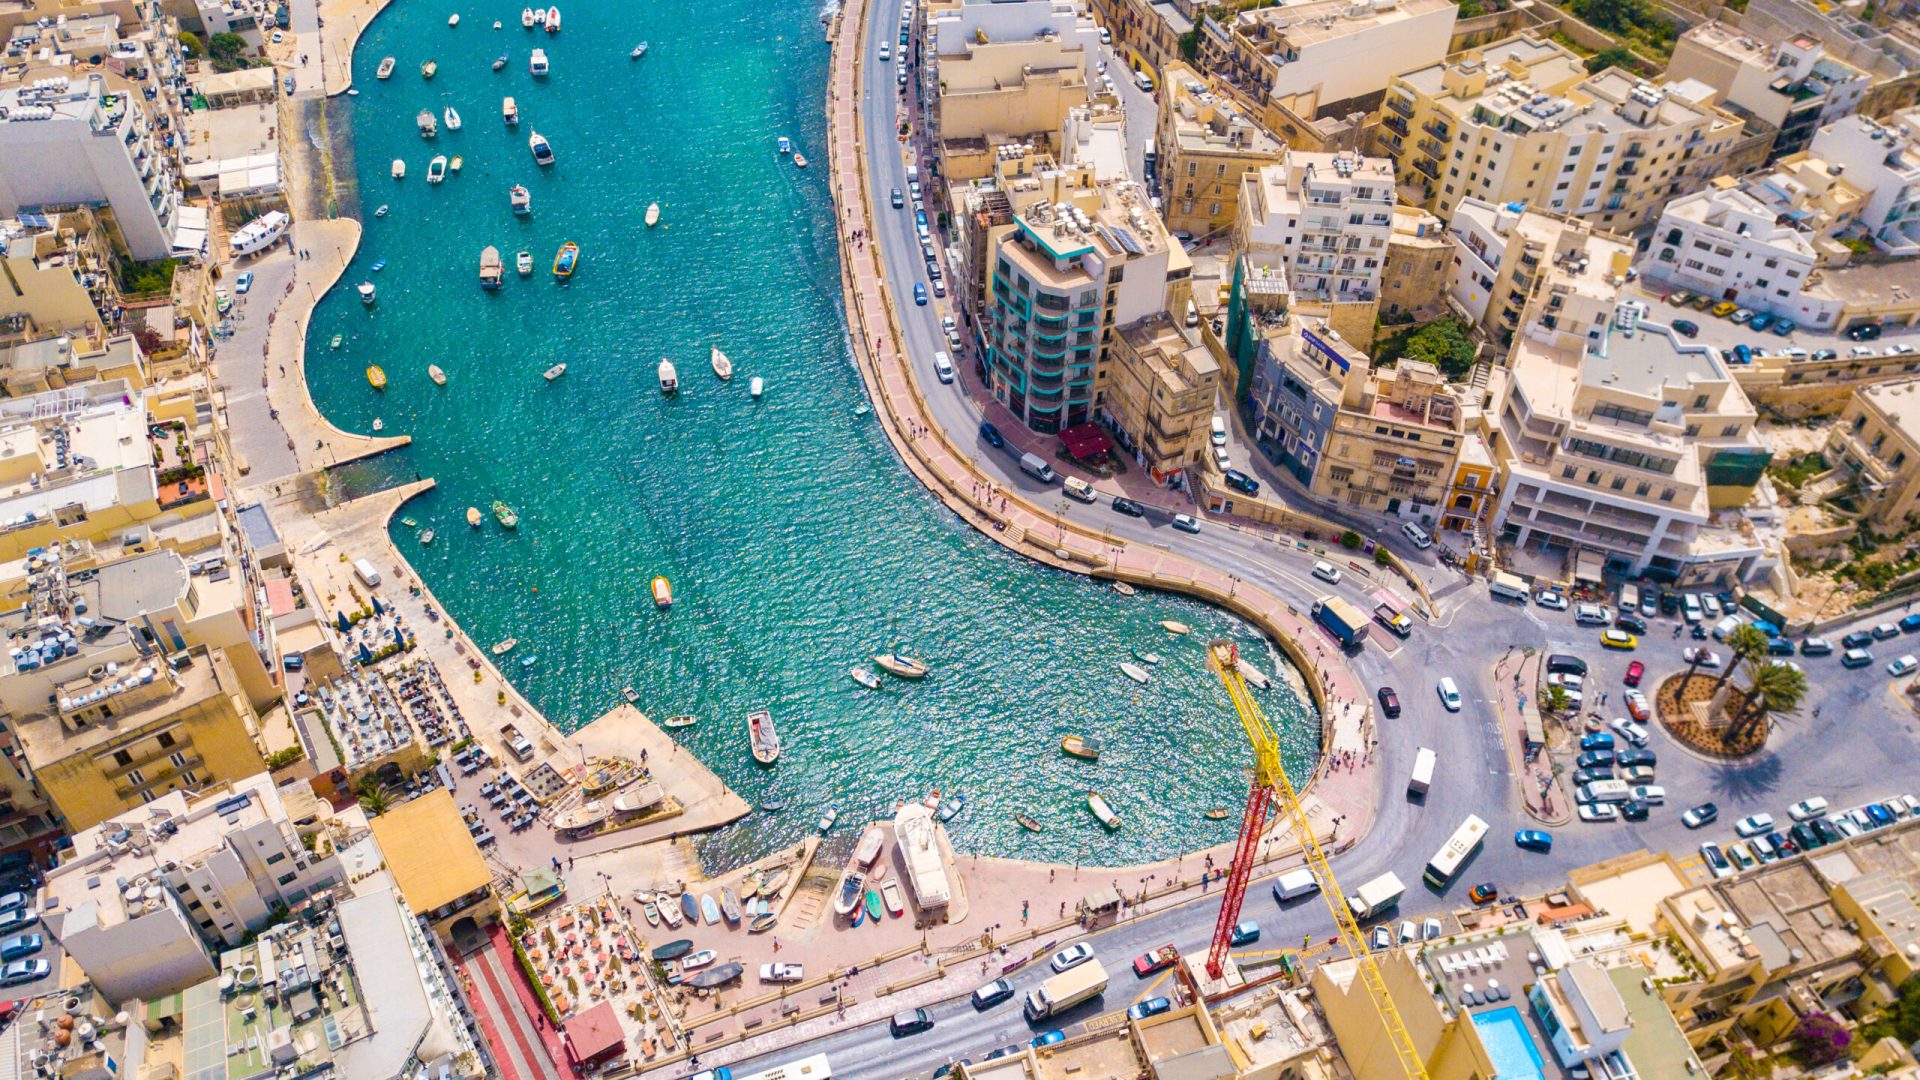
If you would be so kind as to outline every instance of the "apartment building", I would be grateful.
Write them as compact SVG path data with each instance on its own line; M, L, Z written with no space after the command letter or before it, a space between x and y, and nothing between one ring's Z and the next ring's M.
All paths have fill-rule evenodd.
M1864 518L1874 531L1888 534L1904 531L1920 512L1920 380L1908 379L1854 387L1837 422L1830 429L1825 450L1831 464L1852 473Z
M1101 27L1109 31L1116 53L1124 57L1130 68L1156 70L1181 56L1180 39L1195 29L1194 23L1189 13L1180 9L1172 0L1092 0L1092 10Z
M1169 236L1141 186L1128 182L1102 182L1091 188L1068 188L1063 177L1036 177L1036 188L1019 196L1033 201L1014 205L1012 226L1000 232L993 245L988 304L983 320L987 384L995 398L1035 431L1053 433L1092 420L1107 378L1105 356L1115 330L1184 303L1190 287L1191 260Z
M1492 520L1499 538L1517 554L1561 559L1571 566L1583 554L1603 556L1607 572L1692 584L1722 580L1747 581L1770 573L1779 558L1780 511L1763 476L1772 454L1755 428L1757 414L1717 353L1657 327L1639 324L1640 306L1619 299L1633 248L1628 240L1551 220L1541 233L1555 238L1534 272L1539 274L1509 356L1510 377L1493 409L1491 448L1500 468L1500 499ZM1515 231L1530 233L1535 215L1527 211Z
M1129 452L1158 478L1208 461L1212 417L1220 386L1220 368L1209 347L1192 337L1163 311L1141 320L1118 329L1109 353L1109 373L1101 411L1122 450Z
M1209 239L1225 233L1235 223L1244 175L1281 160L1286 147L1248 115L1242 107L1183 62L1173 62L1162 69L1156 132L1165 222L1169 230Z
M1777 131L1768 160L1804 150L1818 128L1856 112L1873 81L1872 75L1827 52L1818 36L1802 33L1772 43L1711 20L1681 34L1663 77L1673 81L1693 79L1714 88L1714 102L1743 117L1753 117Z
M1581 237L1592 231L1585 222L1567 216L1528 212L1523 203L1494 204L1470 197L1457 204L1446 231L1454 254L1447 284L1453 303L1503 348L1509 344L1520 325L1521 316L1541 278L1541 269L1565 232Z
M1818 131L1809 144L1808 155L1867 194L1865 204L1855 216L1855 223L1876 246L1886 253L1905 256L1920 254L1920 151L1914 143L1920 132L1920 109L1907 109L1881 122L1860 115L1844 117Z
M1200 32L1200 66L1218 74L1253 103L1283 102L1298 115L1310 119L1372 106L1366 99L1383 91L1392 73L1413 70L1444 59L1458 13L1457 6L1445 0L1307 0L1297 3L1239 11L1223 22L1207 18Z
M1087 74L1098 31L1071 0L936 0L925 9L928 48L924 63L938 92L933 98L933 130L939 134L944 167L951 147L962 150L983 141L989 146L1011 141L1046 141L1057 137L1070 109L1087 103ZM958 176L943 168L950 179L970 179L964 168Z
M1380 315L1387 320L1424 322L1444 314L1454 251L1445 226L1437 216L1421 209L1395 206L1392 211L1392 220L1379 286Z
M1651 221L1668 199L1722 171L1745 142L1742 122L1730 113L1704 103L1711 91L1696 83L1649 84L1613 67L1588 77L1580 57L1558 45L1522 35L1397 76L1389 86L1376 139L1382 153L1395 159L1401 180L1415 186L1410 199L1448 219L1466 197L1492 203L1521 202L1542 209L1590 217L1602 226L1625 233Z
M1841 307L1839 299L1818 286L1817 268L1842 262L1851 254L1844 246L1797 223L1749 193L1733 178L1720 177L1703 190L1677 198L1662 212L1650 247L1640 259L1640 272L1653 279L1795 321L1801 325L1829 329L1835 326Z
M130 254L135 260L148 261L173 256L180 219L177 181L137 87L109 88L106 74L93 73L80 80L59 73L0 90L0 216L17 215L24 209L109 205Z
M1287 150L1278 163L1247 174L1242 182L1237 234L1249 258L1257 265L1282 267L1295 299L1301 302L1376 301L1393 228L1395 177L1392 161L1347 151L1328 154Z
M95 985L113 999L150 998L183 988L212 975L214 949L239 945L245 937L266 927L275 916L346 879L327 835L313 828L314 848L309 851L270 777L263 773L193 793L175 791L73 835L73 847L46 879L42 903L47 912L59 912L57 938ZM147 963L154 956L170 958L164 964Z

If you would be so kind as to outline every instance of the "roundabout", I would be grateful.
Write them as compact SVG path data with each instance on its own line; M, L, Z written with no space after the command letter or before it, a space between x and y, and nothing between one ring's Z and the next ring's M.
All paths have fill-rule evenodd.
M1765 748L1767 724L1739 724L1731 713L1739 708L1741 693L1730 683L1721 686L1719 677L1683 672L1668 677L1662 681L1655 694L1655 710L1663 730L1678 743L1695 752L1718 760L1736 760L1750 757Z

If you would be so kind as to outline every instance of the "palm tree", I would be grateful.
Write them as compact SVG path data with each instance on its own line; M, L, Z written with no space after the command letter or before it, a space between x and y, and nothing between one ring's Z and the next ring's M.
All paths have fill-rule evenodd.
M1774 716L1795 712L1809 689L1804 671L1786 662L1771 662L1757 665L1753 670L1749 686L1743 692L1727 737L1731 743L1746 737L1754 728L1768 724Z
M1724 643L1731 654L1713 690L1717 695L1731 677L1737 667L1744 666L1750 675L1755 673L1768 656L1769 639L1763 632L1750 624L1741 624L1727 634Z
M1572 702L1566 689L1558 684L1548 684L1542 691L1538 700L1538 706L1541 714L1557 715L1566 713Z
M360 779L355 788L359 803L370 817L376 817L384 813L390 806L390 800L382 784L370 773Z

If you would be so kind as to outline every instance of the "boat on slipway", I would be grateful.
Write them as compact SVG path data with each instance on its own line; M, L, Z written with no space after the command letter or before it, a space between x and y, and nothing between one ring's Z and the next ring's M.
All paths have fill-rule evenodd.
M275 210L254 219L232 234L229 242L232 253L236 257L249 255L269 248L284 236L292 220L285 212Z
M872 823L864 831L854 853L853 865L863 871L870 867L880 856L884 848L886 836L884 827L877 823Z
M685 922L679 906L672 898L663 893L656 896L656 905L663 920L669 929L679 929ZM663 948L684 946L681 952L673 955L680 955L691 948L692 941L682 941L668 942ZM656 950L656 957L660 950Z
M747 714L746 720L749 731L751 751L755 760L764 765L771 765L776 762L780 752L780 743L771 712L765 709L758 709Z
M842 918L851 916L864 897L865 875L850 865L843 875L834 899L834 912Z

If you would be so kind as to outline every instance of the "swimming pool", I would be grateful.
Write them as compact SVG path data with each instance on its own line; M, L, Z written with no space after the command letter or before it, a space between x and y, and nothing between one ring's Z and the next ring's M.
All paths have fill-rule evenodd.
M1512 1005L1495 1010L1474 1014L1473 1021L1494 1065L1496 1080L1544 1080L1544 1064L1517 1008Z

